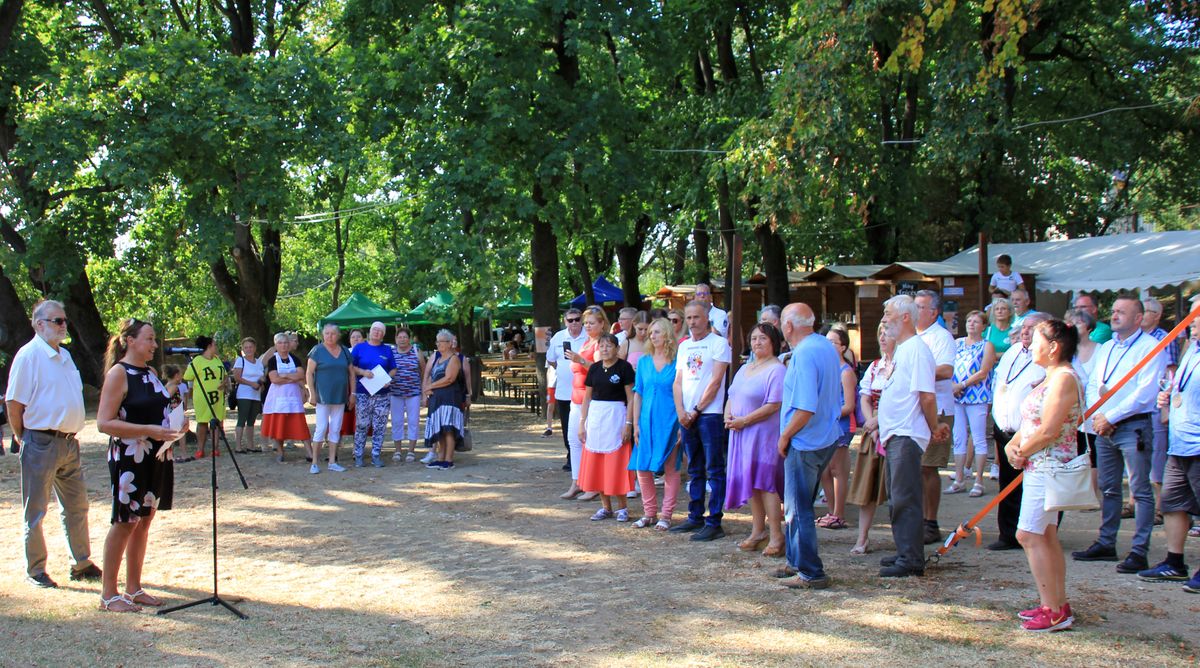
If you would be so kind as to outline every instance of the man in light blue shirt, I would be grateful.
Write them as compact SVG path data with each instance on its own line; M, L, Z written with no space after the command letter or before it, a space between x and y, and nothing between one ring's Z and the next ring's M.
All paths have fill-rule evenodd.
M828 340L814 334L815 316L811 308L800 302L785 307L781 318L782 332L793 350L785 377L781 413L781 434L777 449L784 460L784 488L785 532L787 565L775 572L776 577L785 578L783 585L793 588L823 589L830 585L819 556L813 509L821 474L828 465L840 434L838 420L843 399L839 355Z
M1123 473L1128 470L1131 495L1135 501L1135 531L1130 553L1117 567L1117 572L1133 574L1148 568L1147 556L1155 512L1150 476L1153 446L1153 419L1157 419L1156 406L1158 383L1165 367L1165 357L1156 354L1129 382L1119 388L1084 425L1084 430L1097 435L1095 446L1100 489L1103 494L1101 527L1096 542L1085 550L1071 553L1076 561L1117 561L1116 540L1121 518ZM1121 296L1113 303L1111 323L1113 337L1094 352L1096 362L1087 384L1086 405L1094 405L1111 390L1117 387L1118 382L1153 350L1159 341L1140 330L1145 306L1135 296Z

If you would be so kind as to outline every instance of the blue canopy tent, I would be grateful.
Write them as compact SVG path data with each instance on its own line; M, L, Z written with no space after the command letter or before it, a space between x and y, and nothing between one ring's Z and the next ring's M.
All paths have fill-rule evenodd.
M621 289L610 282L602 274L592 284L596 304L607 306L618 304L625 304L623 292ZM586 303L586 294L580 294L569 302L572 307L583 307ZM639 302L644 300L644 296L638 295L642 298Z

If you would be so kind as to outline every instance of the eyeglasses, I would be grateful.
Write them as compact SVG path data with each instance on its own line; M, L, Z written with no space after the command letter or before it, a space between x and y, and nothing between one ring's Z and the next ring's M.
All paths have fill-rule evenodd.
M682 320L678 318L672 318L668 320L672 323L678 324L682 322Z
M63 317L57 318L39 318L39 321L52 323L60 327L64 326L68 323L68 319Z
M581 318L579 317L576 317L572 318L566 318L565 321L567 323L573 323L580 322Z

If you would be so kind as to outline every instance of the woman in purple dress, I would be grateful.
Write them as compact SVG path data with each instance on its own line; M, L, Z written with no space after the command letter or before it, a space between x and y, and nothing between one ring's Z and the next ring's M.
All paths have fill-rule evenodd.
M727 510L738 508L750 500L753 520L752 534L738 544L739 549L749 552L765 548L763 556L782 556L784 552L780 495L783 490L782 461L776 448L780 434L779 411L781 407L783 384L786 368L778 359L783 337L777 328L767 323L759 323L749 332L753 360L738 371L729 389L724 416L725 427L729 430L729 442L725 506Z

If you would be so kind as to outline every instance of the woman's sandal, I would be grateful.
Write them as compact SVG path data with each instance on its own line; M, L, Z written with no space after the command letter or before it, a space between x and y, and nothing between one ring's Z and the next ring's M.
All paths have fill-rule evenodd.
M864 555L872 552L868 544L864 544L862 545L855 545L850 551L850 555Z
M983 486L977 483L971 489L969 493L969 497L976 498L983 496L984 492Z
M769 537L764 537L754 540L753 535L737 543L738 549L745 552L754 552L763 549L769 542Z
M649 516L644 516L638 520L631 525L636 528L644 528L653 525L657 522L657 518Z
M105 611L125 613L128 612L140 612L142 608L136 604L124 594L118 594L110 598L106 599L102 596L101 598L100 609Z
M823 527L832 530L844 529L848 526L843 519L838 516L830 515L831 519Z
M135 592L126 592L125 597L130 601L136 605L151 607L158 607L163 605L163 601L154 596L149 594L142 589L140 589Z
M949 487L944 490L943 494L955 494L960 493L967 490L965 486L962 482L954 481Z
M573 490L575 491L569 490L560 495L559 498L565 500L570 500L575 498L581 494L583 490L577 489Z
M772 546L768 545L762 552L763 557L779 558L785 556L785 546L781 544L781 545Z
M670 521L666 519L659 519L655 525L654 528L656 531L665 532L669 530L671 526Z
M823 528L828 528L828 523L835 517L831 514L826 514L819 518L815 522L816 526Z

